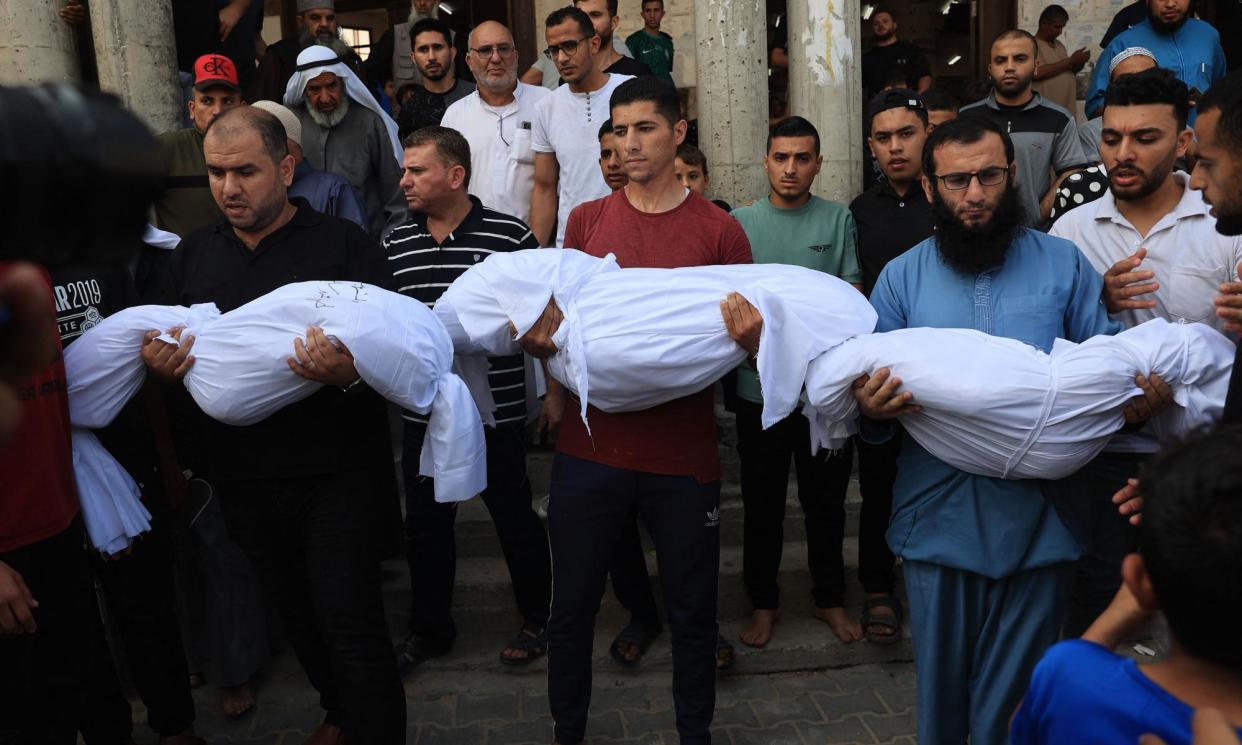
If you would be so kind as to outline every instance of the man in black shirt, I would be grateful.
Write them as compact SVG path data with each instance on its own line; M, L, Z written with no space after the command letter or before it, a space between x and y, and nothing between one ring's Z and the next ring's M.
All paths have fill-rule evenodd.
M601 72L634 76L653 75L652 70L645 64L621 53L614 47L614 34L620 22L618 14L618 0L574 0L574 5L588 15L597 34L600 38L600 51L594 60L597 67Z
M528 226L517 218L487 208L468 192L471 165L469 145L458 131L433 125L405 138L402 186L410 210L408 219L383 240L391 269L402 293L432 306L457 276L493 253L540 247ZM497 529L524 625L501 653L500 662L512 665L527 664L547 652L546 628L551 596L551 573L548 540L542 523L532 508L532 495L525 464L525 380L523 355L490 358L488 379L495 408L495 426L486 426L488 485L482 496ZM427 427L426 417L403 411L407 547L412 592L409 636L396 649L399 667L407 671L424 660L447 652L457 634L451 613L455 568L454 522L457 505L435 502L433 480L419 475L419 457Z
M381 489L379 473L393 477L384 402L362 385L349 352L326 338L321 329L308 329L307 340L291 339L287 365L298 376L324 384L319 391L252 426L236 427L209 420L194 409L205 431L205 466L232 536L248 555L267 590L274 595L288 636L327 714L312 740L333 741L343 733L362 742L404 742L405 700L391 651L380 593L379 559L373 538L375 493ZM271 114L247 106L222 114L210 128L203 145L212 192L228 221L190 233L177 248L167 268L162 301L168 304L214 303L224 313L288 283L311 280L355 280L388 287L392 279L380 248L355 223L313 212L303 200L288 201L286 189L294 169L282 125ZM182 379L193 363L191 338L178 348L158 341L149 331L141 355L154 376L169 382Z
M885 177L849 205L858 230L858 252L863 271L864 292L869 295L886 264L932 234L932 209L920 182L922 174L921 155L929 131L927 113L916 92L908 89L892 89L878 94L869 105L869 148ZM859 553L859 576L867 594L862 621L864 633L871 642L890 643L900 638L902 608L894 595L894 560L885 537L891 514L892 495L901 440L899 436L879 445L855 438L859 460L859 479L863 502L860 518Z
M447 25L436 19L427 18L419 21L411 28L412 57L421 75L422 83L411 84L413 93L397 114L399 137L403 139L413 132L427 126L438 125L448 107L453 103L469 95L476 88L473 84L462 81L456 76L453 61L454 50L450 43L451 33Z
M906 87L920 92L932 86L931 71L926 58L918 47L910 42L898 40L896 34L898 26L893 13L886 8L876 8L871 15L870 21L874 39L874 46L862 56L862 79L865 96L870 97L881 91L898 75L904 78Z

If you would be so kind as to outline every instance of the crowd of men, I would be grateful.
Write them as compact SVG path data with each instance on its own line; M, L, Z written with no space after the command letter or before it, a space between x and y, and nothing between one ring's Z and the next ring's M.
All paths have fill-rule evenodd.
M660 0L642 2L643 25L618 52L616 0L579 0L545 18L546 66L521 73L512 31L495 21L455 30L424 0L361 62L338 38L333 0L298 0L300 35L269 46L247 88L233 58L212 52L194 60L185 129L160 135L167 157L166 189L152 208L154 226L181 237L173 252L146 246L129 265L53 267L50 277L64 347L95 321L131 305L213 303L225 313L287 283L319 279L364 281L433 305L460 274L494 253L554 246L615 258L622 267L668 268L757 262L798 265L837 276L871 298L881 332L917 327L973 329L1050 351L1057 339L1080 342L1158 318L1242 333L1242 74L1218 70L1214 30L1190 16L1190 0L1147 0L1148 16L1108 45L1088 107L1096 136L1052 92L1085 61L1055 42L1069 16L1057 5L1044 11L1037 34L1007 30L990 45L990 94L961 108L939 90L885 8L871 15L876 47L865 61L867 145L877 178L847 206L811 194L822 166L820 129L802 116L785 116L770 129L762 160L770 188L737 208L711 199L708 159L686 140L690 124L670 77L674 57ZM21 424L0 449L0 742L127 742L132 720L104 636L92 584L99 583L151 726L167 743L196 743L191 677L216 685L225 714L239 716L255 704L254 678L267 662L269 600L325 711L309 742L404 743L408 724L401 678L454 646L455 513L417 468L428 419L408 410L390 423L386 403L362 382L347 346L314 327L290 343L289 371L323 387L258 424L235 428L205 417L178 383L195 364L193 338L176 329L151 329L141 351L150 380L102 439L142 487L154 529L124 557L86 556L70 467L63 364L35 371ZM726 406L735 416L744 513L743 580L753 608L738 641L762 649L780 632L783 529L791 460L804 516L813 613L841 643L897 643L908 621L918 671L918 739L926 743L1134 742L1150 732L1176 743L1212 729L1225 738L1242 729L1242 647L1233 628L1242 610L1242 471L1234 458L1242 438L1227 428L1180 445L1157 442L1145 426L1178 395L1156 375L1138 376L1122 428L1101 455L1067 480L1004 480L948 466L902 433L901 418L920 412L919 391L904 388L900 369L880 368L854 382L861 432L841 450L811 455L809 421L799 413L764 429L762 381L755 363L765 321L745 297L731 293L719 306L724 326L749 359L721 383ZM631 617L609 646L616 663L635 667L667 623L672 636L674 721L682 744L710 743L717 671L733 665L734 649L718 628L721 475L714 388L643 411L611 414L588 405L589 432L574 397L540 367L553 353L563 313L553 298L515 355L488 360L495 424L486 428L488 485L481 496L497 529L522 625L498 646L497 665L522 666L546 656L555 743L573 745L588 738L595 624L606 579ZM394 441L399 452L412 606L403 641L391 645L378 569L400 520ZM865 595L861 616L845 609L844 498L856 463L862 498L858 571ZM1141 669L1110 651L1161 611L1172 639L1166 657ZM556 438L545 524L536 510L526 463L529 423ZM663 603L655 602L637 523L653 540ZM1242 422L1242 376L1232 380L1224 423ZM528 381L546 379L538 412L528 410Z

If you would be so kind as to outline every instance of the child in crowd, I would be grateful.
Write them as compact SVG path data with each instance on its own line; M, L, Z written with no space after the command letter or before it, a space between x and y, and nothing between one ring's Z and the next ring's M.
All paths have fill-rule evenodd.
M694 145L684 143L678 146L675 161L675 174L679 182L686 188L703 195L710 186L710 179L708 165L705 155ZM732 211L731 206L725 201L718 199L712 199L713 204L728 212Z
M611 118L602 124L598 133L600 148L599 163L602 175L610 190L614 192L624 187L629 181L613 130Z
M1242 432L1234 430L1201 436L1161 453L1146 469L1142 479L1145 501L1137 552L1126 557L1122 569L1124 584L1112 603L1079 640L1064 641L1050 649L1034 671L1031 686L1011 725L1012 745L1043 743L1136 743L1143 735L1155 735L1168 745L1191 744L1194 709L1217 709L1234 729L1242 725L1242 637L1237 632L1242 610L1242 462L1236 458L1242 447ZM1159 611L1166 617L1170 635L1170 652L1162 661L1138 666L1134 660L1113 654L1110 650Z

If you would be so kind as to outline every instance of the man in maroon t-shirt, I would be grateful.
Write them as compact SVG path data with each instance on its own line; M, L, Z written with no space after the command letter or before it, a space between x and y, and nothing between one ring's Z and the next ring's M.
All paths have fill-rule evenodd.
M632 510L637 508L656 545L665 604L674 642L673 696L681 743L709 743L714 701L718 566L720 476L712 389L707 390L640 412L609 414L588 406L591 435L577 415L563 418L552 470L548 521L553 560L553 596L549 626L549 697L557 744L572 745L584 739L591 686L591 655L595 618L613 550ZM674 175L675 150L687 131L675 90L669 82L648 76L625 82L612 94L611 115L618 147L622 148L630 183L607 197L580 205L569 216L564 244L598 257L612 252L621 266L666 268L751 262L750 245L740 225L706 199L681 187ZM549 338L561 319L552 302L542 320L519 341L533 356L544 357L555 350ZM758 346L759 319L742 300L743 321L728 324L740 344L753 351ZM554 411L564 404L560 387L550 380L547 406ZM739 300L731 296L732 309L738 310Z
M0 307L14 311L2 328L22 343L46 333L43 343L17 354L14 339L5 339L0 360L0 393L7 402L18 401L19 411L6 413L12 434L0 442L0 742L74 742L95 699L89 683L116 677L106 651L94 589L89 575L72 462L66 376L56 332L53 301L46 273L29 265L0 263Z

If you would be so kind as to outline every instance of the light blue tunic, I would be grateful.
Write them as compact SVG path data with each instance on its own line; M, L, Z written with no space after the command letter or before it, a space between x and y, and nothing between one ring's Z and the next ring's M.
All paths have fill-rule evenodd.
M966 328L1023 341L1048 352L1057 338L1078 342L1099 334L1115 334L1124 327L1109 317L1101 300L1102 278L1073 243L1024 228L1000 268L971 277L944 264L932 237L889 263L881 274L870 299L879 317L877 332L913 327ZM891 548L904 558L938 564L999 578L1019 571L1076 559L1080 548L1044 492L1045 482L1034 480L1007 480L973 475L951 467L908 439L903 445L894 491L893 512L888 537Z
M1201 94L1226 74L1226 62L1218 31L1207 22L1191 17L1175 34L1159 34L1147 19L1118 35L1102 52L1095 67L1089 92L1085 104L1085 111L1089 119L1099 116L1104 104L1105 91L1110 80L1109 69L1112 59L1120 52L1131 47L1142 47L1153 53L1159 66L1171 70L1192 89L1197 87ZM1192 109L1189 122L1193 125L1195 113Z
M1058 637L1070 562L1080 555L1080 547L1054 504L1059 496L1052 481L1005 480L968 474L942 462L909 438L903 442L893 497L893 513L887 537L894 552L902 556L919 679L918 741L943 744L1001 745L1007 738L1007 726L1038 658ZM886 265L870 298L879 316L877 332L912 327L966 328L1020 340L1048 352L1057 337L1079 342L1097 334L1115 334L1124 327L1109 317L1101 300L1102 278L1073 243L1023 228L1000 268L973 276L958 272L942 262L933 236ZM875 424L864 420L864 437L883 436Z

